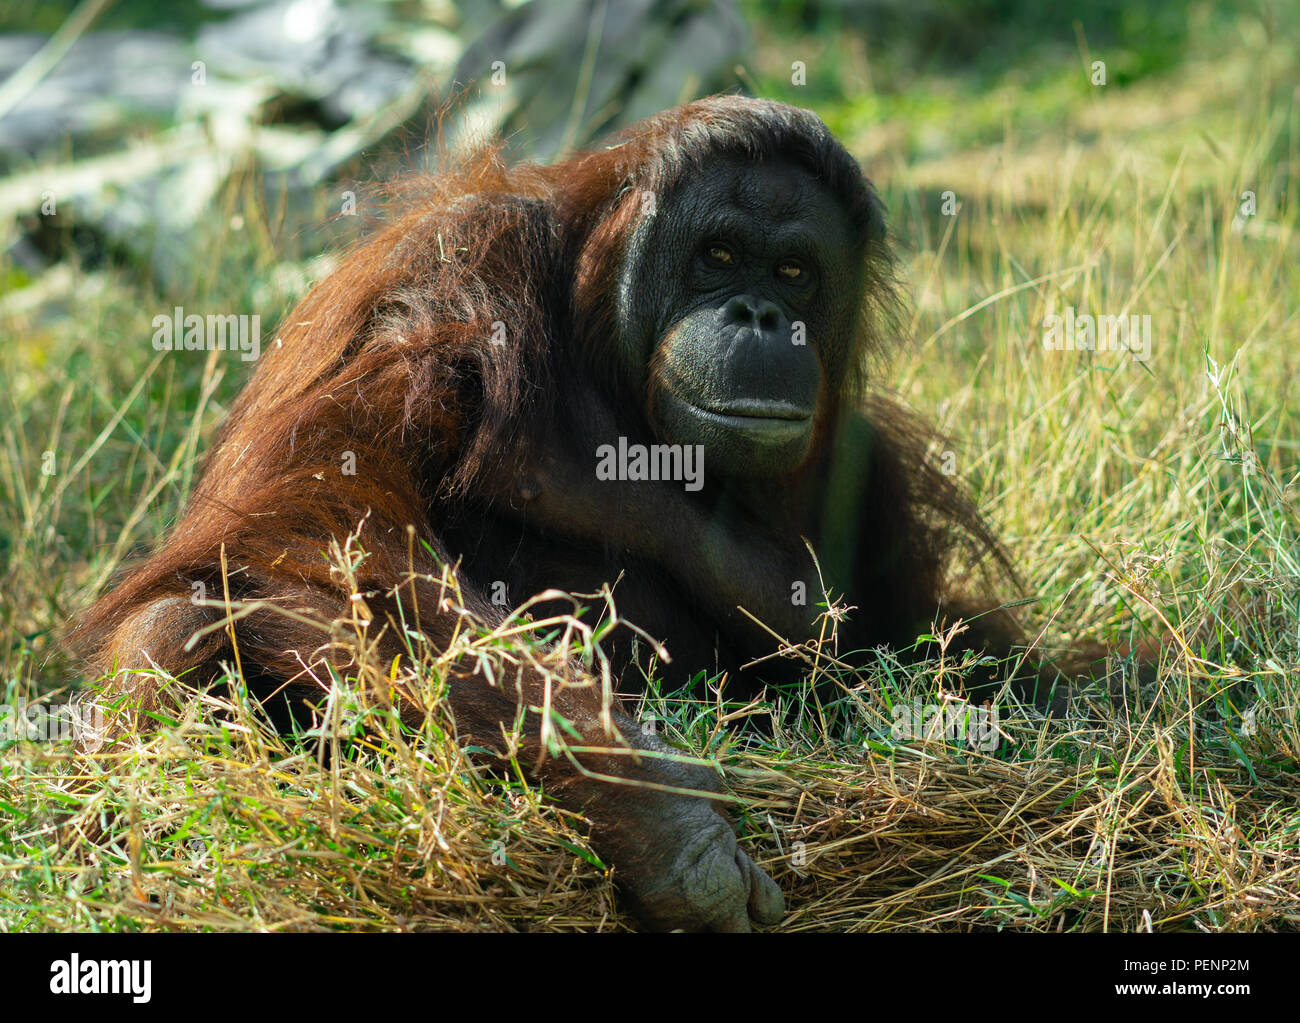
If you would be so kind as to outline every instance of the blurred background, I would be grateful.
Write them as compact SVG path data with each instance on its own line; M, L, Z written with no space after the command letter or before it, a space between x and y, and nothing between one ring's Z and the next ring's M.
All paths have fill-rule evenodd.
M252 181L280 219L298 229L318 221L313 195L322 182L372 179L428 162L428 141L437 132L451 145L489 133L504 134L515 157L545 159L669 106L719 90L741 90L814 107L872 172L886 159L929 160L1001 138L1011 118L1017 132L1050 130L1094 88L1080 70L1104 56L1106 87L1115 91L1231 47L1248 51L1291 36L1269 6L1141 0L1070 0L1046 5L1028 0L882 0L764 3L723 0L556 0L514 3L497 0L206 0L202 2L9 0L0 6L0 207L15 273L37 273L72 249L93 263L114 252L164 284L180 284L211 252L196 239L225 227L211 215L233 180Z

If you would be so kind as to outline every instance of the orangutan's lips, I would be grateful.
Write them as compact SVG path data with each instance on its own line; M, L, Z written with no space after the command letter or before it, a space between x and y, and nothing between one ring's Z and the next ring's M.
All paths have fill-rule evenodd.
M813 410L782 401L767 401L756 399L740 399L729 403L725 408L702 408L703 411L723 416L739 418L767 419L797 421L805 421L812 418Z

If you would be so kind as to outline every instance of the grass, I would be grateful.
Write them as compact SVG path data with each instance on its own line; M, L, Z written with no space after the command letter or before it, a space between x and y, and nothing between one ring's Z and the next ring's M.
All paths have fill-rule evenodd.
M789 929L1246 930L1300 927L1300 594L1297 425L1291 388L1300 357L1298 225L1300 146L1293 28L1217 5L1192 12L1180 47L1099 88L1087 76L1107 44L1070 29L999 66L904 69L870 61L852 34L760 25L752 77L762 93L814 105L861 160L888 200L913 295L912 335L878 376L955 438L949 460L978 496L1037 600L1021 613L1049 641L1159 639L1165 654L1158 684L1101 694L1064 721L1002 704L997 748L983 751L950 736L896 734L897 707L951 700L960 665L903 666L887 654L852 679L843 704L780 717L769 737L735 727L750 710L650 693L642 708L682 750L718 758L736 795L744 844L786 890ZM331 698L333 757L266 732L240 695L218 715L195 698L154 734L86 757L59 743L0 743L0 929L619 929L630 925L578 822L517 777L490 777L447 742L436 700L446 661L427 651L408 670L435 710L421 733L403 730L381 698L391 666L367 664L373 699L341 684ZM4 702L62 697L83 681L56 645L60 628L123 561L143 553L173 518L192 482L192 465L243 379L244 364L155 357L147 320L175 298L113 261L32 278L0 263L0 650ZM262 207L251 177L231 186L211 248L213 260L182 298L258 310L269 323L294 299L310 251ZM1151 316L1151 358L1045 349L1044 318L1064 312ZM466 632L464 641L506 659L554 655L535 639ZM787 83L793 51L814 69L815 96ZM1254 193L1254 215L1241 216L1242 193Z

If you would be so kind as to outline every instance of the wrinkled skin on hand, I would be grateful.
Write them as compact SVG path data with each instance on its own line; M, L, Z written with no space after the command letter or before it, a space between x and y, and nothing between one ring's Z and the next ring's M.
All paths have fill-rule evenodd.
M784 901L780 889L739 846L730 825L723 817L705 806L697 806L679 814L661 816L655 829L667 834L662 844L642 846L642 855L623 856L621 872L636 915L656 930L678 929L723 932L749 932L752 924L775 925L784 917Z
M785 914L782 892L769 876L740 848L732 824L713 800L638 786L609 786L587 811L594 824L591 839L594 847L615 866L615 876L637 917L651 929L748 933L754 925L776 925ZM663 783L697 791L718 792L717 775L702 765L660 760L655 770ZM668 751L670 747L651 739L656 748Z

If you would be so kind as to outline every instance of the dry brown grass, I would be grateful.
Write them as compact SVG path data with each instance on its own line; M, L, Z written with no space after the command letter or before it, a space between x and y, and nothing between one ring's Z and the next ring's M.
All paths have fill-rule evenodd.
M589 627L574 619L558 644L541 646L515 623L491 631L468 624L449 650L425 653L400 681L432 709L418 734L400 725L390 700L391 667L366 661L374 636L361 618L322 629L359 659L359 679L336 680L323 707L320 734L287 739L270 731L247 700L181 695L179 717L86 754L30 747L21 774L8 773L0 800L26 824L7 839L0 862L0 919L7 928L279 930L612 930L635 925L621 912L610 874L585 845L581 817L561 810L523 780L524 764L492 775L458 747L439 704L439 681L454 658L488 658L504 678L520 659L551 667L592 652ZM744 843L787 892L786 930L1016 930L1267 929L1300 925L1300 854L1294 838L1300 776L1256 779L1219 744L1199 740L1224 729L1210 702L1171 718L1169 692L1115 683L1112 695L1077 699L1066 721L1049 720L1031 707L1002 706L996 750L976 749L959 737L892 737L895 702L956 700L935 684L957 685L959 664L905 667L883 653L876 671L842 677L844 700L824 707L805 691L771 719L770 736L727 728L756 709L647 696L641 712L654 714L684 754L716 755L733 787ZM1286 745L1286 735L1266 729L1249 738L1255 758Z

